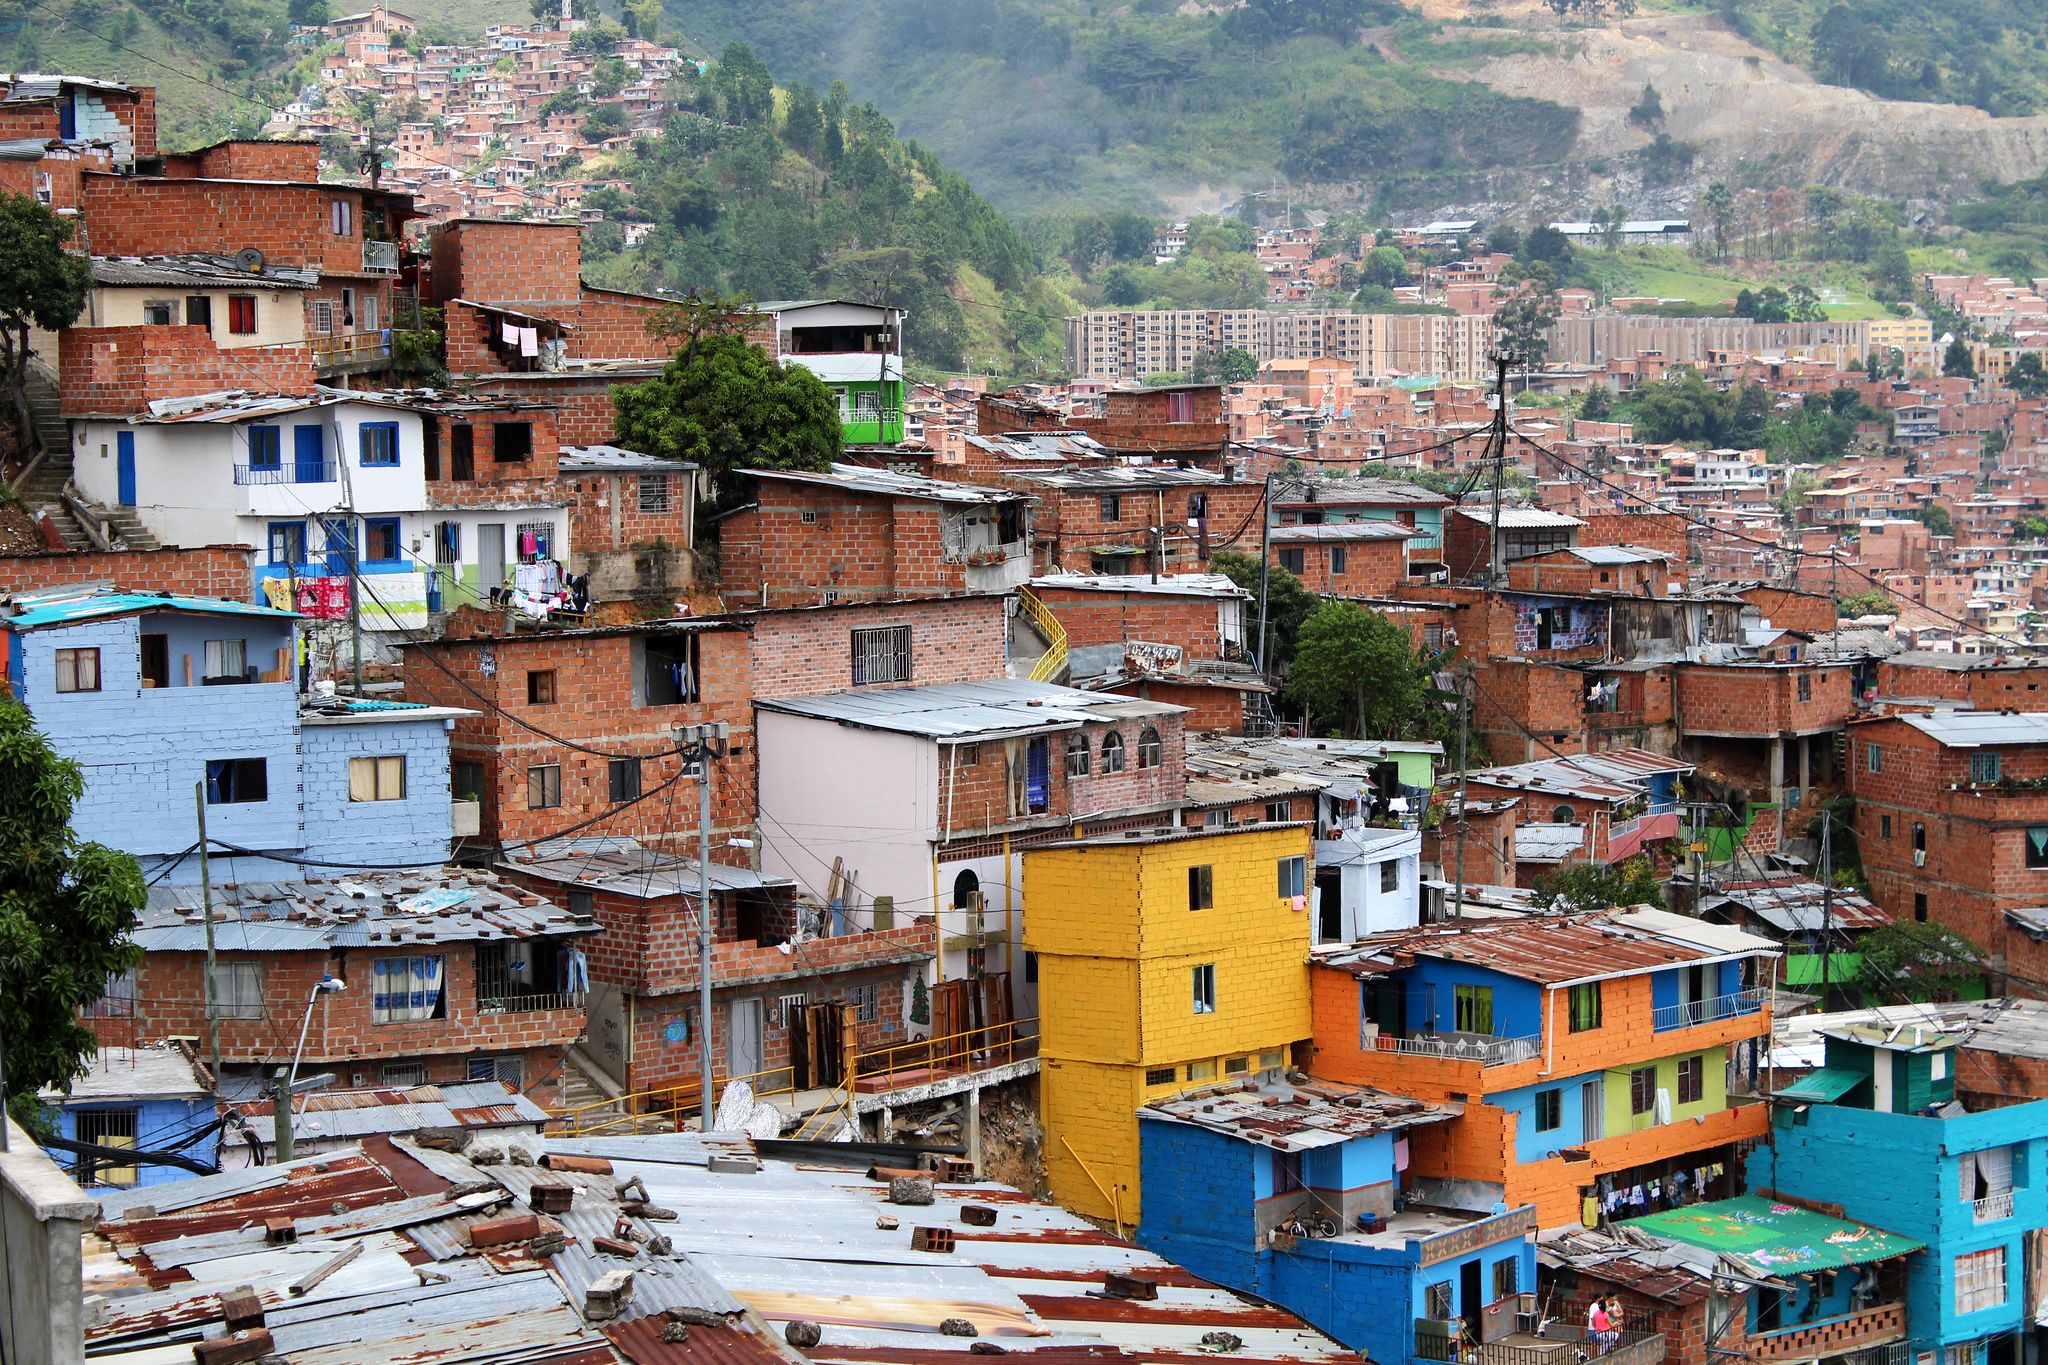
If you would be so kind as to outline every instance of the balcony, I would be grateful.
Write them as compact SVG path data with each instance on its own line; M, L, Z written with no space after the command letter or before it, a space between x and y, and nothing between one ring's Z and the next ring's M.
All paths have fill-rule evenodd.
M1999 1221L2014 1216L2014 1192L2009 1190L1971 1201L1972 1218L1974 1223L1981 1224Z
M1662 1334L1624 1330L1611 1350L1598 1355L1587 1344L1583 1327L1561 1322L1550 1322L1541 1337L1522 1329L1483 1345L1470 1339L1469 1330L1456 1318L1446 1323L1417 1321L1414 1359L1451 1365L1576 1365L1593 1358L1605 1365L1656 1365L1665 1359L1667 1340ZM1528 1323L1533 1314L1519 1314L1521 1322Z
M478 998L479 1013L486 1014L529 1013L557 1010L582 1009L586 998L585 992L547 992L516 994L491 994L480 982Z
M1371 1041L1374 1050L1384 1053L1433 1057L1457 1061L1477 1062L1483 1067L1510 1065L1534 1060L1540 1053L1540 1036L1506 1037L1455 1032L1404 1036L1380 1034Z
M312 353L317 375L324 378L337 374L379 369L388 361L391 351L390 333L381 329L311 337L307 344Z
M1756 1013L1763 1010L1768 993L1759 989L1750 989L1720 996L1656 1008L1653 1012L1653 1029L1657 1032L1665 1032L1692 1027Z
M1750 1335L1742 1344L1751 1360L1766 1365L1771 1362L1814 1359L1877 1347L1900 1341L1905 1337L1905 1312L1903 1303L1882 1304L1862 1311L1778 1331Z
M399 247L396 242L367 240L363 244L363 271L396 275L399 270Z
M336 481L338 472L336 462L332 460L315 461L294 461L268 465L238 463L234 470L234 483L239 486L328 483Z
M901 408L890 407L881 409L862 408L841 414L842 438L848 442L868 444L898 444L904 440L904 417Z

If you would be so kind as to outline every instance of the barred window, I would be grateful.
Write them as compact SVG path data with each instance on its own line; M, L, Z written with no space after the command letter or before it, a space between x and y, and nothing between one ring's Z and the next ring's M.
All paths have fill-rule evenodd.
M910 682L912 669L910 626L893 626L853 630L851 634L852 660L852 685L857 686L881 683Z
M665 474L642 474L638 481L639 511L644 514L665 514L671 510L671 496L670 477Z
M1957 1256L1954 1262L1956 1309L1959 1315L2002 1305L2008 1300L2006 1250L2003 1246L1986 1250Z

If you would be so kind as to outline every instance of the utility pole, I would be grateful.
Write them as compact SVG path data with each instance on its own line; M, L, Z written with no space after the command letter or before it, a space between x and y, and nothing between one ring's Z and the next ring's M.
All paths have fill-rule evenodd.
M204 996L209 1042L210 1060L214 1076L218 1078L221 1073L217 999L215 932L211 891L205 804L205 782L195 782L195 804L197 812L198 850L201 875L203 919L206 949L206 979Z
M1464 665L1458 692L1459 719L1458 758L1459 778L1457 816L1458 823L1455 835L1455 873L1453 919L1462 921L1463 900L1465 892L1465 858L1468 823L1466 807L1468 787L1466 774L1470 708L1469 703L1472 676L1471 665L1468 660Z
M1821 958L1820 962L1821 1008L1824 1013L1827 1008L1827 997L1831 984L1830 972L1832 923L1833 879L1831 826L1832 822L1831 812L1824 808L1822 812L1823 824L1821 846L1822 917L1820 941Z
M1492 506L1490 524L1488 586L1498 588L1505 580L1505 561L1500 529L1505 467L1508 448L1508 405L1506 382L1512 358L1505 350L1497 350L1493 356L1496 372L1493 415L1488 444L1493 461Z
M1269 684L1275 683L1274 672L1270 662L1268 642L1272 513L1272 497L1277 470L1265 475L1260 502L1262 526L1257 657L1256 661L1262 677Z
M680 761L697 763L699 783L699 898L697 936L699 978L700 1132L712 1132L715 1107L715 1071L712 1047L713 909L710 872L711 790L712 758L724 756L729 729L724 722L674 727Z

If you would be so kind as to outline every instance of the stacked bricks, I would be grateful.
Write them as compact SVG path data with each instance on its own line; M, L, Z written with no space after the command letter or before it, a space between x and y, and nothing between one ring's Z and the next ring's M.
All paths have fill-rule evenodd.
M1064 568L1090 573L1094 568L1094 551L1106 548L1151 548L1151 526L1163 527L1165 556L1162 572L1202 571L1207 564L1207 553L1216 549L1244 549L1263 494L1262 484L1220 481L1190 487L1179 483L1149 487L1138 484L1096 489L1061 489L1018 475L992 475L987 480L1016 488L1041 499L1034 521L1037 559L1041 570ZM1189 529L1192 493L1204 495L1207 512L1206 538ZM1116 519L1104 519L1103 494L1114 493L1119 500ZM1128 561L1134 572L1150 567L1150 555Z
M829 591L839 600L858 600L966 591L969 572L965 559L945 551L944 526L947 517L963 515L931 500L829 488L768 478L757 480L755 505L726 518L721 530L722 592L732 603L761 606L798 606L819 603Z
M109 582L129 588L246 601L252 591L254 550L235 544L188 549L168 548L146 551L57 551L0 555L0 594L29 592L95 582Z
M1485 740L1487 751L1495 763L1527 762L1556 752L1581 753L1588 749L1585 675L1570 668L1516 658L1487 661L1480 673L1473 703L1473 727ZM1548 814L1528 814L1530 821L1548 821Z
M147 178L90 174L84 177L82 210L92 227L92 248L97 254L130 256L199 251L231 256L246 247L261 250L269 266L314 267L326 273L361 274L365 190L339 185L310 185ZM346 202L350 210L347 234L333 232L331 203Z
M230 358L216 348L207 328L199 326L69 328L59 335L60 405L64 416L110 415L125 416L141 411L149 402L240 389L268 389L279 393L312 395L316 382L311 352L297 347L239 349Z
M1669 582L1683 577L1682 565L1654 562L1615 565L1589 563L1565 550L1518 560L1507 565L1509 587L1522 591L1576 593L1607 593L1638 597L1662 597Z
M476 302L514 305L577 302L581 296L580 228L574 224L504 222L464 219L434 227L430 235L433 290L438 304L459 298Z
M1381 597L1407 580L1408 572L1406 541L1384 535L1385 523L1357 523L1354 536L1333 544L1322 540L1277 542L1272 546L1275 565L1293 557L1288 552L1298 552L1301 568L1293 570L1311 592L1356 597ZM1338 533L1350 528L1324 527L1325 533ZM1340 551L1344 562L1341 571L1336 567Z
M1880 699L1942 699L1961 703L1973 709L2030 712L2048 711L2048 667L2036 665L1986 664L1980 667L1955 668L1922 666L1895 658L1878 663L1877 689Z
M994 594L774 611L751 615L753 694L761 699L818 695L851 689L852 630L907 625L912 629L912 675L906 685L921 686L1005 677L1006 599Z
M620 599L641 591L677 592L686 588L694 581L695 472L678 468L674 473L579 473L566 477L560 486L568 490L573 570L591 575L593 599ZM651 551L658 542L671 548L665 575L656 573L662 562ZM665 497L657 496L653 483L666 480Z
M1225 601L1244 601L1240 598L1224 598L1211 591L1176 594L1168 590L1092 590L1046 585L1032 589L1066 631L1072 649L1138 641L1179 646L1187 659L1222 659L1221 608Z
M1688 520L1676 513L1651 511L1645 507L1623 512L1595 512L1584 515L1576 541L1583 546L1630 546L1659 550L1672 557L1671 573L1681 575L1688 560Z
M165 156L163 176L173 179L265 180L311 184L319 182L319 144L312 140L229 140L186 154Z
M1740 590L1737 595L1757 609L1763 619L1779 629L1818 634L1833 629L1838 619L1834 600L1825 594L1800 592L1789 589L1761 585Z
M1253 693L1246 688L1194 679L1144 677L1112 686L1107 691L1187 708L1187 713L1180 721L1187 732L1241 734L1246 720L1247 700Z

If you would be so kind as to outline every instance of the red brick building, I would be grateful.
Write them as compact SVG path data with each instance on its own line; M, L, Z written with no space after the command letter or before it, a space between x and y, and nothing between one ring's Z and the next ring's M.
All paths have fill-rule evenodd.
M1498 515L1502 566L1529 557L1576 546L1583 523L1579 518L1533 508L1502 507ZM1466 581L1487 576L1493 556L1494 515L1490 503L1485 506L1461 506L1447 510L1445 518L1446 563L1453 581Z
M1878 661L1876 668L1877 699L1882 705L1927 701L1954 702L1976 710L2048 711L2048 666L2028 659L1928 651L1909 651Z
M1274 563L1299 577L1311 592L1358 597L1377 597L1387 595L1409 578L1408 543L1418 535L1412 528L1391 521L1359 521L1273 527L1268 533Z
M506 1080L545 1103L553 1097L564 1050L584 1033L585 999L581 946L598 925L484 871L449 869L436 873L358 873L341 882L215 884L212 893L217 959L212 1011L225 1072L254 1077L291 1062L298 1029L307 1020L301 1072L333 1071L343 1086L412 1085L480 1079ZM154 887L134 940L146 951L142 961L84 1021L110 1043L178 1035L210 1042L206 981L207 948L199 886ZM323 976L340 983L339 989L320 989Z
M1994 973L2011 971L2010 987L2031 994L2048 972L2048 771L2048 718L2037 712L1942 711L1858 721L1850 726L1849 779L1856 802L1856 833L1873 896L1894 918L1938 922L1968 938L1986 954Z
M731 607L800 606L947 593L1007 591L1030 574L1030 503L1022 494L842 464L825 471L748 471L754 482L753 502L723 517L720 527L720 596Z
M1682 588L1682 574L1675 574L1670 557L1664 551L1624 545L1591 545L1542 553L1513 561L1507 568L1509 586L1535 592L1612 593L1635 597L1660 597L1668 595L1675 582Z
M1230 431L1222 406L1223 387L1219 383L1116 388L1103 395L1103 416L1078 416L1068 419L1068 428L1084 432L1118 455L1139 455L1192 467L1216 469L1222 465Z
M1215 548L1257 551L1256 521L1264 487L1203 470L1163 465L1116 465L997 476L1004 485L1040 499L1033 525L1034 558L1040 573L1060 568L1090 573L1183 572L1203 568Z

